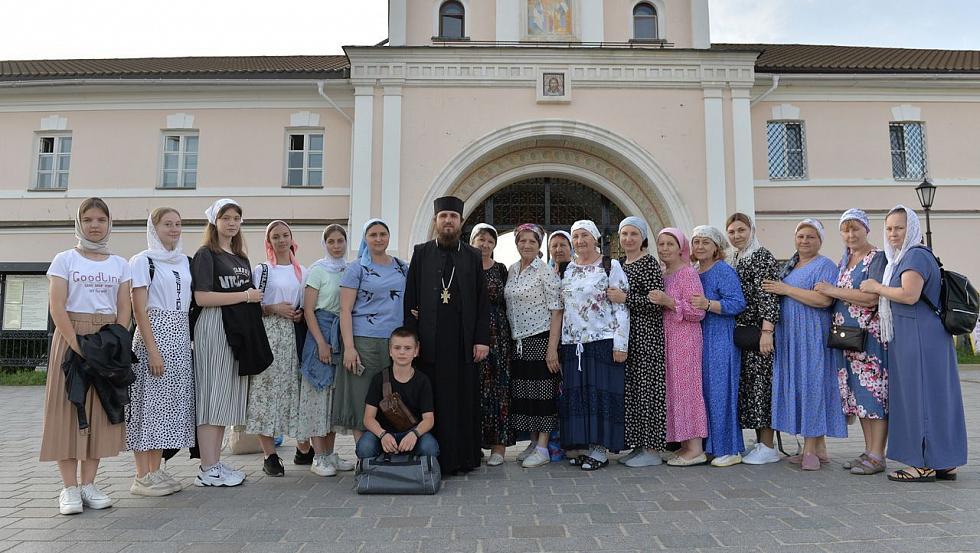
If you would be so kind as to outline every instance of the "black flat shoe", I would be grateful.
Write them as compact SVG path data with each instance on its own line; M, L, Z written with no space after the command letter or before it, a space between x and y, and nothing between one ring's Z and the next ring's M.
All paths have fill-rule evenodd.
M585 457L584 461L580 465L581 470L586 471L592 471L597 470L604 467L608 465L609 463L608 459L604 461L600 461L591 457Z
M293 463L296 465L312 465L314 459L315 453L311 446L310 449L305 453L301 452L297 447L294 457Z
M950 469L941 469L935 471L937 480L953 481L957 480L957 473L955 467Z

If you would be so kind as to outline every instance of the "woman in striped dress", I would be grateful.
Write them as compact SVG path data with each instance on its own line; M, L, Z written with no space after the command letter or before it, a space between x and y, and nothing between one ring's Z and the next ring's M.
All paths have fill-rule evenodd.
M264 294L252 284L252 271L241 234L242 209L234 200L220 199L205 212L208 221L204 234L204 244L194 255L192 266L194 297L201 310L194 324L195 372L198 444L201 457L201 468L195 480L195 486L238 486L245 480L245 472L230 468L220 461L220 450L225 427L245 424L248 377L239 375L239 365L229 343L222 316L222 307L245 303L260 303ZM261 316L250 323L262 327Z

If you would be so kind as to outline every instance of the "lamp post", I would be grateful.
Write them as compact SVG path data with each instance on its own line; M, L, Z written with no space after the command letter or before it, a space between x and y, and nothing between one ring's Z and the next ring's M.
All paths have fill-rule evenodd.
M926 238L927 246L932 250L930 215L930 211L933 204L937 187L928 180L926 177L923 182L916 187L915 189L921 205L925 212L926 218Z

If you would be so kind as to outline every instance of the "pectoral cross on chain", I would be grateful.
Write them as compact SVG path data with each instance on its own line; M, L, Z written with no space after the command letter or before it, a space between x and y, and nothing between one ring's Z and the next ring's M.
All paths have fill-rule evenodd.
M448 289L444 288L442 291L441 295L441 299L443 304L448 304L450 300L451 296L451 295Z

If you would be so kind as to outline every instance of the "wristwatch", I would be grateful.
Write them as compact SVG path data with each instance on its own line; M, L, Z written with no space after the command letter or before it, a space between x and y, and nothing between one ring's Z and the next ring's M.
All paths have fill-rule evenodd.
M421 434L417 431L417 429L413 427L410 431L411 432L414 434L415 434L416 438L421 438Z
M382 432L378 437L379 440L382 440L384 436L388 435L388 431L384 430Z

